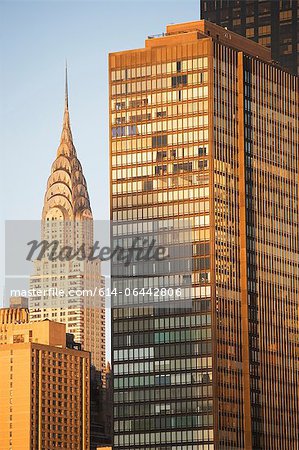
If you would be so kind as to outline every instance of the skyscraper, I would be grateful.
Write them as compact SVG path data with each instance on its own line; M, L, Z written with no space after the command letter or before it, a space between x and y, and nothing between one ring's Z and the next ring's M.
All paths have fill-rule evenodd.
M89 417L90 353L67 348L66 341L65 324L57 323L46 320L39 323L16 323L12 320L6 323L7 342L0 345L0 401L1 405L0 414L0 448L8 450L33 450L59 448L83 450L89 450ZM0 325L0 329L5 325Z
M262 0L201 0L201 18L218 24L270 48L274 60L279 62L283 66L287 68L294 74L299 74L299 30L298 26L299 18L299 6L297 0L270 0L266 1Z
M30 318L32 322L47 319L65 323L67 328L67 332L74 334L76 341L81 344L83 349L91 352L92 363L98 370L105 371L105 313L103 300L99 290L102 286L103 280L100 274L100 263L98 259L91 261L86 258L56 258L52 260L49 256L54 247L50 247L48 251L39 259L34 260L34 272L30 280L30 288L39 293L29 299ZM69 248L74 255L83 246L88 256L89 249L93 247L93 220L86 182L73 142L70 124L68 101L67 73L66 76L65 103L62 133L60 143L47 185L42 214L42 224L41 231L42 239L50 244L59 242L59 250Z
M270 50L254 42L209 22L199 21L168 26L162 36L148 36L144 48L114 53L109 56L110 86L111 220L134 220L188 218L193 229L192 284L193 289L192 307L178 310L163 308L114 308L112 323L115 449L228 450L236 449L295 450L299 444L298 285L298 78L272 63Z

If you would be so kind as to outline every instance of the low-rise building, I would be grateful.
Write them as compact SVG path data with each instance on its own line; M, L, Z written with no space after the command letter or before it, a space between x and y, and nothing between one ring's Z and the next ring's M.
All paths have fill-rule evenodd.
M10 450L34 450L55 448L89 450L90 404L90 353L67 347L65 324L52 322L47 320L34 323L14 323L12 312L0 312L0 320L1 332L4 337L0 346L0 448ZM3 324L5 316L8 323ZM19 318L23 317L19 311Z

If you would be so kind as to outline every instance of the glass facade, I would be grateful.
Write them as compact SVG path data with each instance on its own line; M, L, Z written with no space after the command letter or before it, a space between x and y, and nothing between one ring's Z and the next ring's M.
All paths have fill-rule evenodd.
M294 74L299 74L299 33L298 28L299 12L299 5L297 0L233 0L201 0L201 18L218 24L270 48L273 59L287 68Z
M232 36L228 47L226 30L201 22L169 26L162 37L149 38L144 49L110 54L111 198L111 219L117 221L188 218L192 225L193 241L192 264L192 308L171 309L161 308L114 308L112 315L112 339L114 382L114 445L116 449L174 449L178 450L245 449L290 449L298 439L296 431L299 425L296 358L298 346L298 275L295 270L298 259L298 216L296 207L298 199L298 143L293 123L298 112L298 79L263 60L260 47L253 44L254 57L248 54L245 38ZM279 422L279 412L283 409L286 415ZM275 385L275 399L270 393Z
M298 446L298 398L298 280L298 115L298 79L272 66L262 64L260 61L244 58L244 156L246 163L245 183L246 201L247 290L249 326L251 406L253 444L254 448L286 449Z
M209 82L209 58L200 41L194 46L181 50L181 56L177 54L177 47L149 52L146 61L140 62L138 53L127 58L124 69L121 64L111 71L111 152L113 220L141 220L187 218L192 219L194 236L193 285L197 287L197 298L194 309L188 309L172 312L165 308L125 308L113 310L113 358L115 399L114 410L115 448L152 448L196 449L204 443L208 450L213 449L211 307L210 292L210 239L209 114L208 96Z

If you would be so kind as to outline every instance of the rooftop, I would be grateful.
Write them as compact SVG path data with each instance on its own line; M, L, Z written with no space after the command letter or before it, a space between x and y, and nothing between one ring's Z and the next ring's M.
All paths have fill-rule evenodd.
M249 39L220 26L205 20L194 21L176 24L167 25L165 33L149 36L145 41L145 48L133 49L110 53L110 57L117 56L130 55L143 53L144 56L152 50L163 47L195 43L199 41L212 40L253 57L258 58L266 62L270 63L274 62L271 57L271 50Z
M238 34L230 31L220 26L205 20L201 20L197 21L167 25L166 32L159 35L148 36L148 38L145 42L145 48L151 48L163 45L171 45L178 42L178 37L180 37L188 42L207 38L212 38L213 40L247 54L261 59L267 62L272 62L271 50Z

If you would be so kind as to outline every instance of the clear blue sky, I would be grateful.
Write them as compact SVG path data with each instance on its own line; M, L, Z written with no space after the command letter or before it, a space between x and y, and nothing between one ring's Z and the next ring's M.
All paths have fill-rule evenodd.
M0 275L0 296L4 278L3 219L40 219L46 184L59 142L64 104L64 65L67 57L69 70L69 107L74 141L87 181L94 218L104 219L109 217L108 149L108 86L107 64L109 52L142 47L146 36L163 32L167 24L199 19L199 0L97 1L0 1L0 94L1 176Z

